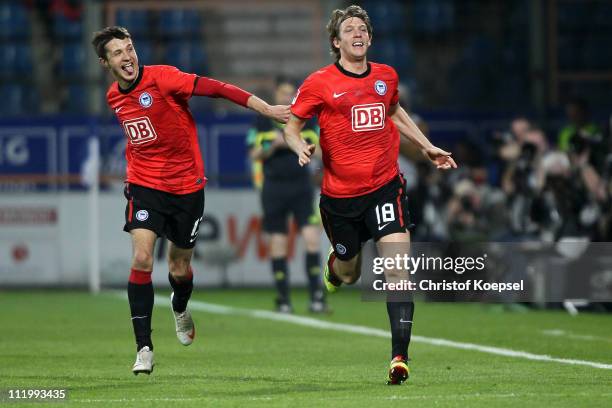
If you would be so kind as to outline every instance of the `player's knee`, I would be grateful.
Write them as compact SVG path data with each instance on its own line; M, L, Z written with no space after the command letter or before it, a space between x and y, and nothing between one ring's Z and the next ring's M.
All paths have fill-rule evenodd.
M350 285L355 283L359 279L359 275L355 274L350 274L348 275L344 275L339 278L343 281L343 283Z
M153 256L151 252L144 250L135 250L132 261L132 268L140 270L148 271L152 270L153 266Z
M319 241L318 239L305 239L305 244L307 252L311 253L318 252L320 248Z
M360 270L356 268L356 262L340 262L336 261L335 265L334 270L336 274L341 281L346 284L353 284L359 279L360 275Z
M320 240L319 231L318 227L310 225L303 227L302 233L307 251L312 253L319 251L320 247Z
M274 233L270 235L269 246L270 258L283 258L287 256L287 235L280 233Z
M168 262L169 271L172 276L176 278L182 278L187 276L190 272L190 261L182 258L175 258L169 257Z

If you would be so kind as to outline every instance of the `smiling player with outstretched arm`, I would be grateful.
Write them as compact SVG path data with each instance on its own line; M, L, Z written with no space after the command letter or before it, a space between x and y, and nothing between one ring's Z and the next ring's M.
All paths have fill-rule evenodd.
M457 167L450 153L436 147L430 143L399 104L397 72L389 66L367 61L367 52L372 40L372 28L366 11L356 5L342 10L334 10L327 26L331 50L337 62L313 73L304 82L298 91L291 107L292 114L284 130L285 139L291 149L297 154L300 166L308 164L316 147L300 138L300 132L308 119L318 115L324 170L320 207L323 223L332 247L325 267L324 282L329 292L334 292L343 284L354 284L360 277L362 243L372 238L376 241L380 257L395 257L400 246L404 254L409 250L410 238L405 188L398 166L400 133L418 146L426 157L439 169L445 170ZM413 301L386 301L392 337L392 349L388 384L400 384L410 376L407 364L414 308ZM385 271L386 282L395 282L408 279L408 272L393 269Z
M232 85L194 74L183 72L172 66L163 65L139 66L135 47L127 30L122 27L108 27L94 34L92 44L99 58L100 64L110 72L116 81L111 84L107 93L107 101L124 130L127 140L126 154L127 174L125 193L127 200L124 231L130 232L132 243L132 259L128 285L128 297L137 348L137 357L132 369L135 374L152 372L154 365L151 335L151 319L154 297L151 277L153 266L153 251L157 237L166 237L170 242L168 254L169 280L173 290L171 301L177 337L182 345L191 345L195 335L195 327L187 306L193 287L193 274L190 264L204 208L204 187L206 182L195 122L189 109L188 101L193 95L224 98L280 122L286 122L289 116L289 106L271 106L256 96Z

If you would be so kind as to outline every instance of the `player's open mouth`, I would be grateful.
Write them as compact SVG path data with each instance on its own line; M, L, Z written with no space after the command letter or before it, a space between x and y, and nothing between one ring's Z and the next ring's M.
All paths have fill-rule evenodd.
M127 74L131 75L135 72L133 63L131 62L121 66L122 70L126 72Z
M363 47L364 45L364 43L362 42L356 42L352 43L352 46L355 47Z

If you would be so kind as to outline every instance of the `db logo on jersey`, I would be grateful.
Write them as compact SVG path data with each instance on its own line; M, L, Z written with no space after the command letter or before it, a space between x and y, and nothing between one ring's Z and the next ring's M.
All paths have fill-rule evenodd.
M352 130L356 132L383 129L385 126L385 107L383 103L374 103L372 104L356 105L352 107L351 114L352 112Z
M123 126L126 134L132 145L136 145L146 143L155 140L157 136L150 121L148 117L142 117L135 119L127 120L123 122Z

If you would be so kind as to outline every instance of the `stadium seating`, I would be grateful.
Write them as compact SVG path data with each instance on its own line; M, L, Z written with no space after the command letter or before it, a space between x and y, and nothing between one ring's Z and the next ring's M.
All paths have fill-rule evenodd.
M364 2L364 8L368 11L372 24L375 28L376 35L385 35L402 32L405 26L405 14L404 5L399 0L381 2L377 1L368 1Z
M168 42L166 46L166 51L164 60L166 64L174 65L181 69L181 70L193 72L201 72L205 71L205 61L206 59L203 47L201 43L194 41L177 40Z
M21 85L13 84L4 84L0 89L0 93L2 96L2 102L0 105L0 112L4 115L18 115L24 113L24 105L23 101L24 97L24 90Z
M14 43L10 44L7 44L0 47L0 60L4 62L0 66L0 74L5 75L9 75L13 74L16 70L17 62L17 48L18 46Z
M454 21L454 7L452 2L447 0L440 0L436 1L426 0L418 0L413 3L412 10L412 16L410 28L416 32L431 33L435 33L452 29Z
M146 35L150 31L149 22L149 12L145 10L141 10L119 9L116 14L116 24L120 26L126 27L132 35Z
M6 40L20 38L24 38L30 33L30 26L27 11L19 1L2 1L0 4L0 38Z
M81 41L65 42L62 48L63 56L60 62L61 67L60 68L61 74L65 76L71 76L77 74L82 74L86 55L85 50Z
M156 63L154 60L154 49L151 41L134 39L135 46L139 61L139 65L150 65Z
M200 17L200 13L196 10L180 9L173 10L170 10L160 13L159 30L165 34L172 35L193 35L198 33L201 29L202 25Z
M83 33L83 29L81 20L68 18L60 13L55 13L53 20L53 32L56 36L62 40L80 40Z
M85 113L88 105L87 100L87 91L85 86L78 84L72 84L68 85L66 98L65 99L65 108L68 112L77 113Z
M524 106L530 75L530 2L526 0L514 2L490 2L486 8L479 1L441 0L385 1L365 0L360 2L370 15L375 33L370 59L394 66L404 81L416 77L423 92L422 103L439 106L451 101L453 106L478 102L483 106L494 104L499 108ZM300 79L328 61L324 30L313 37L313 21L325 25L327 11L309 6L309 2L293 7L289 4L238 8L209 6L216 11L211 15L207 6L187 8L170 6L170 2L144 10L114 2L118 6L113 23L127 27L134 37L141 64L173 64L184 70L227 79L241 78L241 84L256 92L266 92L265 86L277 73L288 73ZM60 58L44 58L57 64L52 72L60 75L59 81L65 84L68 77L83 83L89 33L84 32L83 19L74 16L78 8L70 10L57 6L67 2L43 1L37 11L47 9L50 27L35 27L37 18L31 20L33 1L0 0L0 86L13 85L16 78L21 81L16 88L10 88L11 100L34 107L37 100L18 97L33 94L34 57L45 54L32 50L32 34L43 35L50 29L50 40L60 43ZM569 1L556 1L557 20L557 64L547 62L547 66L557 66L562 73L604 73L612 66L612 53L606 52L612 39L612 2L600 0ZM581 89L589 84L560 85L559 93ZM446 94L440 100L439 92L431 92L433 82ZM487 24L497 18L499 22L495 30L487 30ZM30 91L25 93L21 86L27 84ZM602 95L601 87L595 86L594 91ZM439 72L452 73L440 79ZM424 69L424 62L436 69ZM82 2L85 10L89 2ZM605 102L608 98L592 101ZM609 81L599 85L609 86Z

